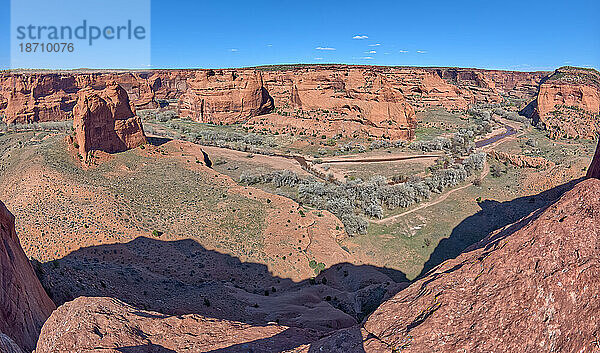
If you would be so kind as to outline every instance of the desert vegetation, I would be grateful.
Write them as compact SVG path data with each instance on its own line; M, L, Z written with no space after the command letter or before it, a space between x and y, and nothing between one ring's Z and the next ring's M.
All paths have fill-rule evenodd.
M0 120L0 133L5 133L32 132L40 132L44 131L55 132L66 132L72 130L73 124L71 120L65 121L39 122L29 123L19 123L7 124L3 121Z
M397 208L406 208L430 198L432 194L443 192L446 188L458 185L479 170L483 169L486 157L485 153L474 153L467 157L460 163L449 162L445 163L440 163L440 167L432 169L431 174L425 178L411 177L408 181L395 184L380 176L374 176L368 180L354 179L339 183L323 181L312 177L303 178L288 170L257 174L247 171L241 174L240 183L247 185L254 185L264 183L272 184L278 187L289 187L297 189L297 201L315 208L326 210L336 215L343 223L348 234L365 234L368 224L365 218L382 218L384 214L384 209L393 210Z

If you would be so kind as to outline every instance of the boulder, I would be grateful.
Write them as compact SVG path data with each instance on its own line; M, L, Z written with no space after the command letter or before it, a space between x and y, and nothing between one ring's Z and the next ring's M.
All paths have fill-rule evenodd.
M552 162L542 157L533 157L522 155L506 153L506 152L492 150L488 152L489 157L490 156L497 159L502 162L507 163L520 168L527 168L546 169L554 167L556 165Z

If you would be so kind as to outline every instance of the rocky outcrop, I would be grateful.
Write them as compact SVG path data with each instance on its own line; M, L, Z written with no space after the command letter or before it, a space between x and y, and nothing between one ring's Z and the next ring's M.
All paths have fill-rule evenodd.
M525 113L529 113L537 123L548 131L551 138L594 138L596 133L600 132L600 74L596 70L568 67L564 67L556 70L545 82L541 84L537 98Z
M23 250L15 231L15 218L0 201L0 313L0 332L6 335L20 346L25 352L34 349L41 328L44 322L55 308L54 304L46 294L34 272L33 268ZM0 351L3 349L10 352L11 343L0 335Z
M600 231L596 225L600 222L600 180L589 179L579 183L548 208L539 210L522 220L495 232L479 243L473 245L457 258L443 263L384 303L363 323L325 334L312 329L287 327L277 324L255 325L193 314L173 316L134 308L116 299L81 297L65 304L55 311L44 326L36 349L37 353L85 351L122 352L172 351L181 352L268 352L272 351L307 352L381 353L386 352L446 352L469 351L504 352L508 351L529 352L549 351L566 352L595 352L600 331L598 292L600 288ZM340 276L338 280L352 280L352 276ZM334 279L331 285L336 286L340 284Z
M379 307L363 326L368 332L389 347L398 351L408 352L507 351L531 352L548 351L574 352L595 351L600 330L598 293L600 289L600 230L597 226L600 222L600 180L589 179L578 184L553 205L513 225L492 234L482 242L473 246L454 260L447 261Z
M279 71L268 71L264 73L266 87L273 97L277 108L276 114L250 120L247 125L259 129L267 129L272 131L305 134L315 134L329 136L341 135L350 137L358 134L397 139L409 139L413 137L416 124L414 109L405 99L400 90L392 86L385 74L368 68L356 68L343 66L334 68L322 67L301 68Z
M554 167L554 163L542 157L533 157L522 155L518 155L506 153L506 152L492 150L488 152L489 157L490 156L497 159L502 162L507 163L520 168L527 168L546 169Z
M246 122L249 118L268 113L274 108L273 100L263 85L262 73L252 70L208 70L197 74L195 78L188 81L188 91L179 99L179 117L190 118L198 122L218 124L230 124Z
M243 323L209 318L198 315L189 315L173 316L137 309L113 298L95 298L81 297L58 308L44 325L35 353L60 353L101 351L109 353L130 352L227 352L272 352L283 351L317 339L317 333L312 330L290 328L274 324L255 326Z
M589 168L588 167L587 176L589 178L595 178L600 179L600 140L596 149L596 151L591 164Z
M125 151L147 143L140 117L135 116L126 91L120 86L115 83L100 91L96 91L92 88L83 90L79 94L77 104L74 109L74 122L75 138L80 155L85 158L89 151L97 150L112 153Z

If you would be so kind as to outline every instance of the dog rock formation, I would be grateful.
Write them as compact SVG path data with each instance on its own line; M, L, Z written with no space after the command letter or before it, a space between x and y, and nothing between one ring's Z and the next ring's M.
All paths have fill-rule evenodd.
M81 156L86 157L89 151L98 150L110 153L122 152L147 143L140 117L135 116L126 91L120 85L112 84L100 92L93 89L82 90L79 94L77 104L74 109L74 127L76 135L75 139Z
M15 218L0 201L0 319L0 349L11 353L12 341L25 351L30 351L34 349L42 326L44 322L55 308L54 304L47 295L35 274L33 268L23 250L15 231ZM5 339L5 335L10 339Z

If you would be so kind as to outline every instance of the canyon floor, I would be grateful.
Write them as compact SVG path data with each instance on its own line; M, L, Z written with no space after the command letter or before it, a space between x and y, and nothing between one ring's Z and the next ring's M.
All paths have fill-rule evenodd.
M347 237L340 221L330 213L297 204L297 190L265 183L249 186L237 183L244 172L269 172L287 169L305 177L328 174L336 180L368 179L378 175L388 178L425 175L444 151L417 152L405 146L376 148L377 139L325 139L320 136L258 135L269 142L269 154L253 153L185 141L190 135L217 130L221 134L255 135L242 126L219 126L176 119L164 122L149 119L144 122L153 144L123 153L100 157L97 166L82 167L65 141L65 133L34 131L7 133L0 137L2 149L1 197L17 217L17 232L22 235L22 245L29 257L36 260L50 279L55 271L66 273L79 267L72 260L105 261L109 258L112 266L130 259L133 246L150 263L178 271L177 259L165 262L165 255L142 248L187 241L218 257L229 257L235 263L259 263L263 273L295 281L308 280L314 273L309 263L314 260L328 268L339 263L349 263L389 269L398 274L397 278L412 280L446 259L451 258L492 231L517 220L556 198L553 188L583 176L594 147L593 142L586 140L550 140L544 133L526 124L512 122L518 133L501 139L480 149L541 157L555 164L549 169L521 168L488 157L485 171L454 187L432 196L430 200L410 207L384 211L382 219L371 218L366 233ZM421 114L416 132L417 141L449 135L473 122L467 115L432 109ZM245 281L248 277L221 273L219 265L201 269L184 269L191 280L222 280ZM263 292L273 286L271 279L264 283L251 279L252 290ZM502 120L496 120L494 131L476 139L483 140L504 130ZM79 293L75 284L71 294L61 293L65 300ZM355 147L341 151L344 145L366 147L364 153ZM302 156L309 168L290 156ZM490 167L502 172L489 173Z

